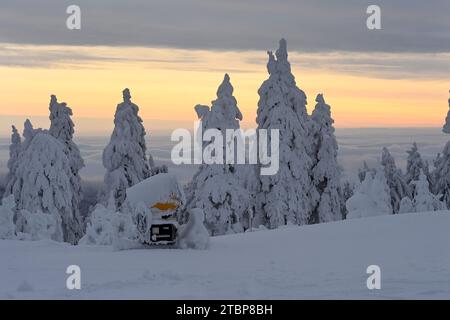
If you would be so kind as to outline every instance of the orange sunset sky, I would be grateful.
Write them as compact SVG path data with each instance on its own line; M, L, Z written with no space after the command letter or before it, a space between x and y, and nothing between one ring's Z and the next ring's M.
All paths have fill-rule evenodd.
M88 118L113 119L116 104L121 102L121 90L126 87L130 87L134 102L139 106L142 119L163 120L168 129L179 121L195 121L194 104L209 104L215 97L216 90L226 72L229 72L239 106L244 115L243 127L254 126L258 98L257 89L268 76L266 66L267 54L263 51L222 51L188 50L171 48L46 46L3 44L13 53L10 58L18 63L0 67L2 78L2 99L0 116L47 116L49 95L55 93L61 101L65 101L73 108L75 121L83 131L101 131L95 121L83 123ZM398 58L395 54L380 54L376 61L381 64L385 61L386 65L368 68L362 63L347 66L341 62L348 58L364 60L370 59L370 54L344 53L316 53L302 54L291 50L289 57L298 86L307 93L309 112L315 103L314 99L317 93L324 93L327 102L331 105L336 127L394 127L441 126L446 113L449 83L449 77L414 75L398 66L395 71L397 76L392 77L388 64ZM450 60L449 54L411 54L406 56L402 54L407 59L423 61L440 59L446 63ZM40 61L39 57L56 56L50 61Z
M15 123L21 131L25 117L30 117L35 126L48 127L48 106L50 94L54 94L73 109L77 134L111 132L115 108L122 99L122 89L128 87L149 132L187 126L191 128L196 117L193 107L197 104L210 104L225 73L230 75L238 105L244 116L241 127L254 127L258 100L258 89L267 77L267 50L276 51L280 37L287 40L290 63L298 85L308 95L308 112L314 107L316 95L321 92L332 109L332 115L338 128L361 127L441 127L447 114L450 83L450 2L446 0L428 2L416 0L379 0L380 28L372 31L367 25L369 0L285 0L281 1L263 0L134 0L130 2L118 0L100 1L76 0L80 13L80 29L72 30L65 25L69 18L68 6L74 4L69 0L17 0L0 2L0 72L1 78L0 135L9 135L11 123Z

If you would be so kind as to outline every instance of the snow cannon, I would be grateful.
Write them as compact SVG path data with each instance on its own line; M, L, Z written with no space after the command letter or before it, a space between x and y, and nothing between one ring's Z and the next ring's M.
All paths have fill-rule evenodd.
M178 182L174 175L167 173L159 173L127 189L126 193L128 202L133 209L139 204L144 204L152 216L142 214L142 210L136 214L135 220L141 241L147 244L173 244L176 242L179 228L176 218L178 214L183 208L186 202L182 186Z

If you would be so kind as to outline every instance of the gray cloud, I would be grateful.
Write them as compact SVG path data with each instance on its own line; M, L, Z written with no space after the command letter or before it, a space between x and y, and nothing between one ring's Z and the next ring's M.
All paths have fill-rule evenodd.
M49 1L18 0L12 1L0 0L0 42L27 44L141 46L158 46L218 50L264 50L275 47L279 37L287 37L290 49L302 52L327 51L402 52L450 52L450 0L423 1L417 0L378 1L356 0L320 0L316 1L298 0L275 1L271 0L137 0L133 1L111 0L71 0ZM77 3L82 8L82 31L70 31L65 28L66 6ZM366 7L374 2L382 7L382 30L370 31L365 28Z

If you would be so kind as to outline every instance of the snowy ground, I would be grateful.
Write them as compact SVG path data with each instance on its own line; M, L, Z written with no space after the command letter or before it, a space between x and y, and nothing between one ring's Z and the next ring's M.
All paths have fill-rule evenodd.
M412 298L416 299L441 298L450 298L450 211L410 214L351 220L319 225L286 228L213 238L210 249L205 251L167 249L135 250L114 252L110 247L75 247L47 241L39 242L0 241L0 298L77 298L200 299L229 298L248 299L345 298L382 299ZM81 267L82 290L69 291L65 287L67 265L76 264ZM380 265L382 290L368 290L366 286L366 267L373 264Z

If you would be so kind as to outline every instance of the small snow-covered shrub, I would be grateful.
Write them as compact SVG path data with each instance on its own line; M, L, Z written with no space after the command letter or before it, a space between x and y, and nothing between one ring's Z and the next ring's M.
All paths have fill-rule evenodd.
M112 221L113 237L113 238L118 239L135 239L137 235L135 223L134 225L131 214L117 213L116 213Z
M385 215L393 214L391 203L390 191L384 173L384 168L380 167L373 178L369 173L364 180L355 191L353 196L347 201L346 205L348 212L347 219L366 217Z
M401 200L400 204L399 213L409 213L414 212L414 208L412 200L408 197L405 197Z
M15 236L14 213L14 209L16 205L14 198L11 194L11 196L7 197L2 200L2 204L0 207L0 239L13 239Z
M40 240L51 239L56 240L55 235L57 232L58 224L57 219L54 215L46 213L42 213L41 211L34 212L32 213L26 210L21 210L21 215L24 219L25 223L24 228L24 232L30 235L31 240ZM59 220L59 225L61 223Z
M106 208L102 205L98 204L95 208L90 217L90 221L87 225L85 237L84 235L82 239L80 239L79 244L88 245L111 245L113 240L113 230L112 221L117 213Z
M206 249L209 245L209 235L208 231L204 225L205 216L203 210L196 208L189 210L189 220L187 224L180 229L179 236L178 244L180 248L185 249L189 248L198 249Z

